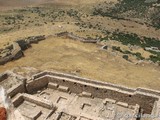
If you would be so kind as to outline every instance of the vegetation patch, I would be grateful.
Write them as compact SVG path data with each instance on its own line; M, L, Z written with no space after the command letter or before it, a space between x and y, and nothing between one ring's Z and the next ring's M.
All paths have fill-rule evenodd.
M133 45L139 46L143 48L145 50L146 47L155 47L159 48L160 46L160 40L153 38L143 37L139 37L138 35L131 33L114 32L113 32L102 38L101 37L101 41L107 40L112 39L110 40L115 40L120 42L124 45L131 45L135 46ZM145 58L143 57L142 57L140 53L132 53L129 51L123 51L119 48L121 47L112 47L112 49L120 52L126 54L131 54L137 56L137 58L142 60L143 59ZM154 56L150 56L150 59L148 59L154 62L156 62L160 61L160 52L157 52L149 50L150 53L154 54Z
M120 52L124 54L123 57L124 59L128 60L128 54L135 56L137 56L135 57L139 60L144 60L145 58L141 55L142 54L138 52L134 53L127 50L125 51L121 50L121 48L116 46L112 46L112 49Z
M93 15L100 15L104 17L111 17L113 19L134 20L131 18L137 18L140 19L136 22L143 23L150 25L151 25L158 29L160 28L160 7L155 5L158 4L158 1L151 1L147 2L146 0L122 0L115 4L111 6L113 7L109 7L112 5L105 2L94 7L93 11Z

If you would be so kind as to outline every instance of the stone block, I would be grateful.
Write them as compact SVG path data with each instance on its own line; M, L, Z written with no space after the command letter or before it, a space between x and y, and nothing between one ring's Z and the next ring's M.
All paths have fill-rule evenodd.
M92 94L88 92L83 91L82 94L82 96L87 97L92 97Z
M22 115L23 115L28 118L32 120L35 120L43 113L39 110L32 110L32 112L29 110L24 110L26 111L21 111Z
M116 103L116 100L111 99L107 98L106 97L103 101L103 104L111 103L114 104Z
M55 89L59 88L58 87L58 84L54 83L49 82L51 83L48 84L48 88Z
M117 105L128 108L128 104L123 102L117 102Z
M58 90L65 92L68 92L69 90L69 88L65 86L60 86L59 85Z

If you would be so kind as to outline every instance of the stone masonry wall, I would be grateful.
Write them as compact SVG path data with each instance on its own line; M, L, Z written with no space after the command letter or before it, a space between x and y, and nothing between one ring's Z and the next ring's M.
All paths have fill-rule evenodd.
M150 114L152 111L153 106L155 101L158 100L158 99L151 96L147 96L142 94L131 94L119 92L116 88L115 90L111 88L103 87L99 87L95 85L88 84L80 82L73 82L68 80L68 79L52 77L50 77L48 78L50 82L56 83L63 86L69 87L69 90L74 93L81 94L83 91L91 93L93 97L96 97L104 99L107 98L113 99L117 101L124 102L125 102L131 105L139 104L144 111L146 113Z
M155 101L158 101L159 97L159 91L157 91L146 89L140 88L136 89L132 89L121 86L118 86L113 84L95 81L93 80L82 78L75 76L67 74L60 73L54 72L45 71L32 76L32 78L27 81L27 83L20 84L14 87L7 91L9 96L13 97L15 95L20 92L21 93L25 92L32 93L37 91L46 87L46 89L49 82L59 84L57 85L68 87L70 92L76 93L78 94L82 94L82 92L86 92L91 93L92 96L95 97L101 98L103 99L108 98L116 100L118 102L125 102L129 104L130 105L134 105L139 104L140 106L144 111L146 113L150 114L152 111Z
M29 81L26 86L28 94L29 93L33 93L33 92L43 88L46 87L47 87L48 83L48 79L45 75L44 77L42 77L32 81Z

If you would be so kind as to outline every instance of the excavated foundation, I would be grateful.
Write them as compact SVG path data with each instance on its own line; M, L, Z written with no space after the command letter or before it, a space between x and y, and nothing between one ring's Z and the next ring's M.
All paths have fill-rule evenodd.
M125 87L103 82L96 81L67 74L60 73L56 72L45 71L34 75L28 79L23 78L22 82L14 86L7 91L8 94L11 98L14 106L22 115L26 120L140 120L145 118L151 120L159 120L160 101L159 96L160 98L160 91L151 90L142 88L132 89Z

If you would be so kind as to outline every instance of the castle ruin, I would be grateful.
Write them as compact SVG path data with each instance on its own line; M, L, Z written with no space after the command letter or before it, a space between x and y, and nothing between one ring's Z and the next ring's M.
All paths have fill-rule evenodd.
M142 88L133 89L125 87L103 82L96 81L67 74L56 72L45 71L36 74L31 77L26 79L16 77L22 81L7 90L7 93L10 97L15 108L20 111L25 120L159 120L160 104L160 91L151 90ZM4 75L1 78L1 82L6 80L8 76Z

